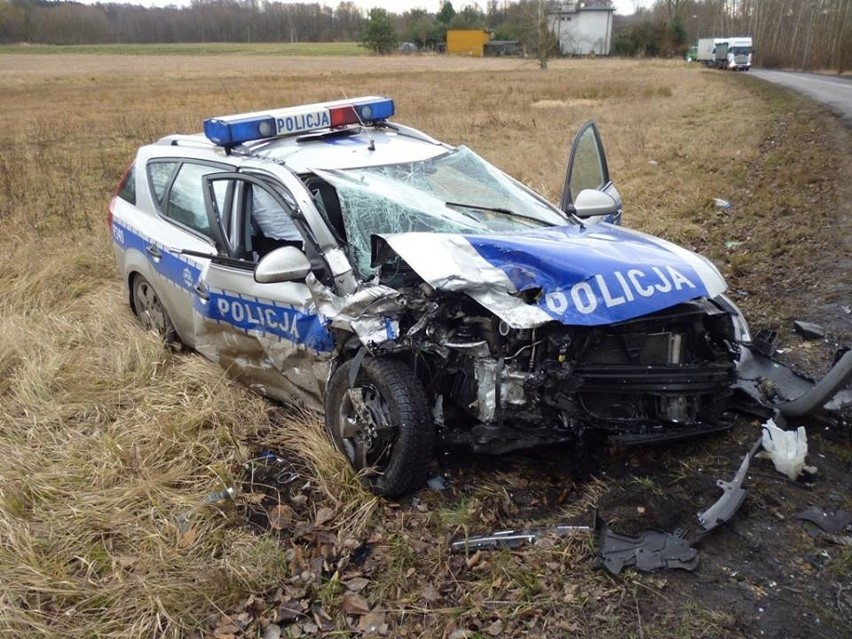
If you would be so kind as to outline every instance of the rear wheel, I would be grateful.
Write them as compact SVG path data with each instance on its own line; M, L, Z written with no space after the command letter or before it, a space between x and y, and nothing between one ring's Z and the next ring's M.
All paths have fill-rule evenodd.
M325 423L330 435L338 449L345 454L356 471L361 472L370 489L377 494L389 497L398 497L418 488L424 483L428 474L435 440L435 431L424 389L408 366L397 360L367 357L360 364L354 382L350 389L350 377L354 364L352 360L341 365L331 377L325 398Z
M177 340L174 326L166 310L153 287L142 275L136 275L133 280L132 291L134 311L142 325L147 330L156 332L165 341L170 343Z

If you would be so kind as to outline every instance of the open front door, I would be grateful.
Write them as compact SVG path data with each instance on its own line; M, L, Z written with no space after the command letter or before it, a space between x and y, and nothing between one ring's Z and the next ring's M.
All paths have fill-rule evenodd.
M292 221L294 201L282 188L246 175L221 173L205 177L205 202L211 225L217 228L221 253L210 261L202 271L196 290L194 319L197 350L219 364L240 381L266 395L282 400L300 399L308 406L320 408L325 381L328 377L334 342L316 308L304 279L272 283L260 283L255 278L255 269L266 252L274 252L275 241L300 252L294 245L304 246L303 238L294 240L299 231ZM264 219L260 214L260 203L264 203ZM284 240L275 236L283 234L291 235Z
M586 222L593 223L603 221L620 224L621 220L622 206L620 196L610 180L605 154L598 130L594 122L590 121L583 124L574 138L569 158L561 204L562 211L575 214Z

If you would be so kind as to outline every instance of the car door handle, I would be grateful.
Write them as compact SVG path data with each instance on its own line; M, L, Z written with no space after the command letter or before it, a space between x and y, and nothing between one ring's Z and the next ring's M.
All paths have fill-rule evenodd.
M195 291L199 298L205 301L209 299L209 291L207 287L200 281L194 288Z
M153 258L158 259L162 257L162 253L159 248L155 245L151 244L152 245L147 245L145 249L147 253L149 253Z

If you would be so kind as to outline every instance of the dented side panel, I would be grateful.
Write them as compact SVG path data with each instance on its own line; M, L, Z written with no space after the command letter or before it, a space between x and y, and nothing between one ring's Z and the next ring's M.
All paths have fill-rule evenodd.
M202 272L200 289L196 297L194 319L197 351L226 369L231 376L264 394L282 400L301 400L308 406L320 409L335 344L324 317L318 311L305 284L298 282L260 284L254 281L252 272L212 263Z

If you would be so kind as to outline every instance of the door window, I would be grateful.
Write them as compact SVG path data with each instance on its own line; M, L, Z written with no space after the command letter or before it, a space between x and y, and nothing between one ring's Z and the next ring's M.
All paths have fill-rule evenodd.
M576 200L577 195L584 189L601 189L604 185L604 172L598 147L593 129L587 128L581 133L575 152L571 176L571 192L572 200Z
M168 198L163 211L166 216L211 238L211 229L204 200L203 177L212 173L217 172L218 168L207 165L183 163L180 168L168 193ZM217 183L214 188L214 195L217 201L225 202L227 195L227 185L223 183Z
M151 191L159 204L163 203L165 194L169 186L180 163L179 161L155 161L149 163L147 167Z
M588 189L599 190L605 190L609 182L609 174L606 160L599 134L595 125L590 121L583 125L574 139L568 165L562 199L561 207L563 211L567 211L582 190Z
M250 262L254 262L270 251L282 246L295 246L304 251L304 238L291 218L296 205L291 195L279 185L240 174L220 174L209 176L206 181L210 184L209 196L211 209L210 219L221 228L223 243L231 257Z

